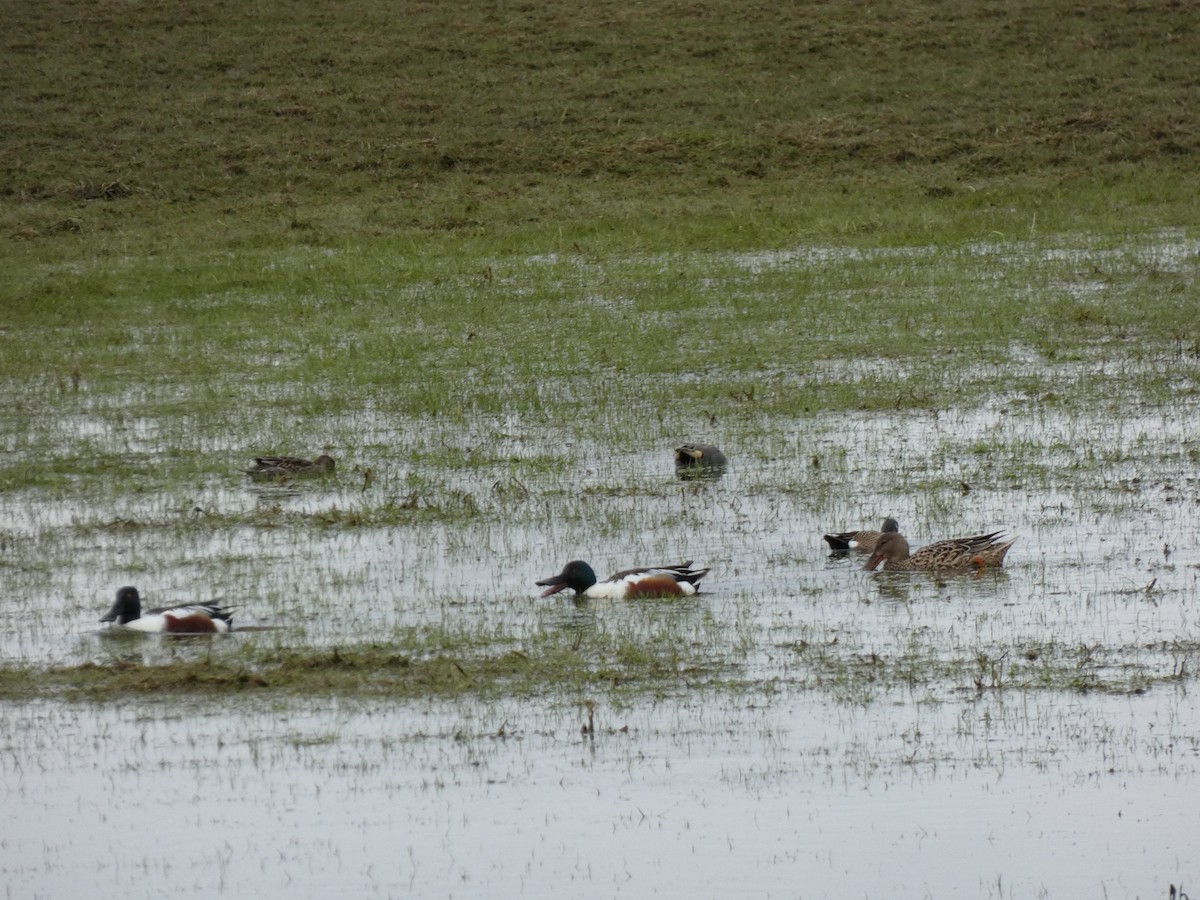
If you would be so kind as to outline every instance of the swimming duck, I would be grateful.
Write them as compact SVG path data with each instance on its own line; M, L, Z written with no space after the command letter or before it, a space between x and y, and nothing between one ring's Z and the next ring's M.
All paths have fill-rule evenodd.
M723 473L727 465L727 459L723 452L713 445L702 443L685 443L675 448L675 461L676 471L680 478L699 477L716 477Z
M149 610L143 615L140 595L135 587L128 586L118 589L113 607L98 621L142 632L184 634L225 633L232 628L232 612L215 604L181 604Z
M894 518L888 517L883 522L879 531L871 530L850 531L824 535L822 539L827 542L831 551L847 551L852 549L864 552L872 552L883 534L899 532L898 523Z
M675 566L643 567L620 571L600 583L589 563L576 560L569 562L559 574L537 581L537 585L548 589L540 595L546 597L569 588L575 590L575 596L597 599L624 599L682 596L697 594L699 581L709 572L709 568L693 569L691 560Z
M973 568L999 567L1015 539L1001 540L1002 531L962 538L938 541L927 545L910 554L908 541L898 531L882 534L865 567L870 570L875 569L882 560L884 571L904 571L969 570Z
M331 474L335 468L335 462L330 456L322 454L314 460L297 457L255 457L255 466L244 471L253 478L264 479L317 476Z

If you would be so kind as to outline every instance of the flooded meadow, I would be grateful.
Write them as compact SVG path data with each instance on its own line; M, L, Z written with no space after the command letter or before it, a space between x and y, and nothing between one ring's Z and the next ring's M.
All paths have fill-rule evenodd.
M372 287L403 299L414 342L443 342L394 356L416 369L402 387L307 370L298 330L253 338L199 382L120 371L101 384L85 349L62 347L58 363L8 385L25 405L4 415L0 540L9 628L0 633L0 867L7 897L137 896L388 897L404 896L1161 897L1196 884L1200 723L1195 676L1200 660L1200 352L1183 323L1176 337L1147 339L1116 312L1150 292L1195 305L1198 246L1169 232L1126 245L1070 240L1034 254L1013 245L843 253L821 250L625 262L627 270L549 256L438 281ZM862 555L830 553L822 534L878 524L893 515L912 544L1000 529L1018 539L1002 569L951 575L867 573ZM533 583L582 558L598 571L690 560L712 569L695 597L623 603L540 596ZM236 610L232 634L200 639L111 634L97 622L121 585L137 585L151 606L219 598ZM338 462L333 477L257 483L243 473L256 453L330 453ZM730 459L719 478L679 478L672 451L687 440L714 442ZM641 317L675 364L595 338L597 321L628 328ZM464 326L439 326L428 297L461 290L476 300ZM648 314L633 286L683 282L687 298ZM566 295L529 324L482 289L511 301ZM462 385L438 413L388 398L437 391L442 383ZM583 318L588 347L546 342L567 314ZM338 332L311 352L368 352ZM188 677L160 694L151 683L175 670ZM112 353L152 339L130 327ZM529 331L540 351L506 344ZM312 399L336 382L340 403ZM168 347L196 337L166 330ZM813 313L788 292L802 284ZM891 329L869 354L870 331Z

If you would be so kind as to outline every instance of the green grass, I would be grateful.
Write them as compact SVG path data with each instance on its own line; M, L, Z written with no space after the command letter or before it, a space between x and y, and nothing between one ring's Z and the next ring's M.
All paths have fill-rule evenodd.
M235 250L393 238L399 255L526 246L599 249L785 245L812 233L859 242L921 242L949 234L1027 236L1031 230L1107 226L1138 229L1194 218L1195 155L1200 143L1189 117L1200 32L1186 4L933 2L878 10L847 0L753 7L724 2L695 6L673 2L569 4L392 4L371 0L235 7L222 0L177 7L52 2L0 12L7 67L2 75L5 202L0 221L17 255L164 253L203 246Z
M865 705L880 696L916 691L923 700L940 701L954 695L1034 691L1140 694L1157 685L1180 684L1189 675L1184 667L1168 671L1145 657L1147 648L1186 660L1200 652L1195 641L1177 641L1160 648L1057 645L1054 641L1026 646L945 648L913 637L908 644L874 652L838 641L802 641L776 647L789 661L785 674L767 678L748 675L733 649L716 652L702 643L684 640L669 627L637 635L594 633L585 638L566 632L544 632L524 642L503 634L426 632L393 635L387 643L316 649L273 649L257 645L226 651L210 638L175 638L182 650L167 663L148 664L130 652L147 639L140 635L114 637L110 662L56 667L5 667L0 670L0 700L58 696L104 699L131 696L221 695L249 691L261 693L372 696L401 700L426 697L563 696L665 694L710 689L749 694L786 689L826 692L844 702Z

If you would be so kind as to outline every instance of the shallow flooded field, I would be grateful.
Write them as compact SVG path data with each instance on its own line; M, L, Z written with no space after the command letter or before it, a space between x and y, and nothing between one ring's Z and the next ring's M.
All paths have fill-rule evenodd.
M904 360L842 355L768 367L716 416L684 393L662 410L663 375L550 369L543 390L570 411L593 403L595 422L560 421L548 399L539 411L408 417L349 403L345 411L304 417L303 429L339 460L334 478L260 485L242 475L252 453L280 443L252 409L224 407L225 425L182 447L188 411L148 412L152 392L67 398L19 428L6 417L8 471L56 473L0 493L6 603L12 626L0 635L0 654L9 670L227 663L252 673L245 689L120 696L6 691L0 714L4 880L8 896L70 896L102 886L124 896L388 897L401 896L1164 897L1200 874L1194 782L1200 769L1200 723L1194 690L1200 640L1200 356L1193 347L1141 347L1134 338L1053 354L1017 333L999 351L918 374ZM829 554L822 533L877 525L890 514L913 543L1004 528L1018 539L1002 570L957 576L868 574L861 557ZM269 666L281 654L391 647L453 663L461 685L392 695L365 676L363 689L288 690ZM695 598L627 604L539 597L534 583L577 557L602 570L691 559L713 569ZM151 605L221 597L238 608L233 635L178 641L103 633L97 623L121 584L137 584ZM728 308L823 260L820 252L794 252L722 261ZM602 677L513 687L483 679L481 660L566 652ZM889 392L884 402L783 416L769 397L826 383ZM1194 291L1196 244L1168 234L1159 248L1116 253L1138 272L1149 260ZM679 480L671 450L690 439L716 442L731 458L723 478ZM1072 256L1065 248L1039 276L1088 297L1088 267L1111 264L1113 250ZM908 403L908 393L987 384L948 404ZM923 267L927 254L890 252L839 263ZM61 473L87 456L63 450L74 439L119 469ZM1000 248L977 247L974 284L991 278ZM643 378L653 404L629 405ZM713 379L700 368L674 383Z
M6 745L0 764L5 784L5 874L11 896L59 896L96 890L135 897L187 895L333 897L550 895L599 896L985 896L1165 896L1161 887L1194 871L1196 740L1181 733L1196 717L1195 699L1177 690L1146 698L1097 694L1067 698L1035 692L1008 700L990 695L965 703L929 703L901 693L867 704L833 702L823 694L782 688L769 697L673 696L598 711L595 740L580 737L578 711L560 703L400 704L325 699L116 704L24 703L1 707Z

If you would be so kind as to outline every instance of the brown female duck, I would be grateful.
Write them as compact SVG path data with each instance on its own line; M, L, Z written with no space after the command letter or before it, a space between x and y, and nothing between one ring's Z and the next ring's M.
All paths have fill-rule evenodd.
M884 534L878 541L866 565L866 569L873 570L882 562L885 571L964 571L989 567L999 567L1016 538L1002 541L1000 531L968 537L945 540L928 544L911 554L907 540L898 531Z
M255 467L245 470L247 474L256 479L283 479L297 477L320 476L332 474L335 468L335 462L330 456L322 454L314 460L296 457L255 457Z

